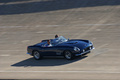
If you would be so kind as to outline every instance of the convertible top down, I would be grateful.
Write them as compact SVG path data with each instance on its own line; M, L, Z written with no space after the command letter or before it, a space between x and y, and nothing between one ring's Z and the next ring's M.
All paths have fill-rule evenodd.
M49 39L50 41L51 46L47 47L44 45L46 45L48 40L41 40L43 41L34 45L28 46L27 49L27 54L29 54L35 58L37 60L41 59L43 56L64 56L66 59L71 60L69 59L74 59L76 55L77 56L78 56L88 53L90 53L91 50L94 49L93 44L91 41L87 40L77 39L73 39L69 40L65 38L62 36L59 37L54 39Z

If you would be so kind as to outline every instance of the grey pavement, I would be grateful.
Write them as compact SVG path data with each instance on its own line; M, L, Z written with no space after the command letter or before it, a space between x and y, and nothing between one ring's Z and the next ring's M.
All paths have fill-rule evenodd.
M82 80L119 80L120 78L120 22L120 0L0 0L0 79L40 79L69 80L75 80L73 79ZM89 54L82 57L78 57L73 60L67 60L62 57L56 57L48 58L48 57L38 61L34 60L31 55L30 57L26 52L27 46L35 44L39 42L43 39L49 39L54 38L55 34L61 35L67 38L74 39L87 39L93 42L95 49Z

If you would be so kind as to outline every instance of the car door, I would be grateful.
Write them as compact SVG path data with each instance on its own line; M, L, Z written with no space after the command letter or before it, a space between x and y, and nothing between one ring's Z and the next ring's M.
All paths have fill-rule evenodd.
M43 52L43 55L46 56L55 56L56 54L56 48L53 46L49 47L44 47L42 48Z

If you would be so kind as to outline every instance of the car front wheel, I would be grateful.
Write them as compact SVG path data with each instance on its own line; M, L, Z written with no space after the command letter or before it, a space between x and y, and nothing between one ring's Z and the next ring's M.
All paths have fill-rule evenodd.
M34 51L33 53L34 59L38 60L42 58L42 57L39 51Z
M69 51L65 51L64 56L65 58L69 60L74 59L74 55Z

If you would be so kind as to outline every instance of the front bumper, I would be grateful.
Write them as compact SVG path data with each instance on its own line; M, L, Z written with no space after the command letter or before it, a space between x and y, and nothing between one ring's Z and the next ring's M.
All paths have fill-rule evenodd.
M32 55L32 54L27 52L26 54Z
M94 47L86 51L80 53L76 53L75 56L79 56L90 52L91 50L96 49Z

